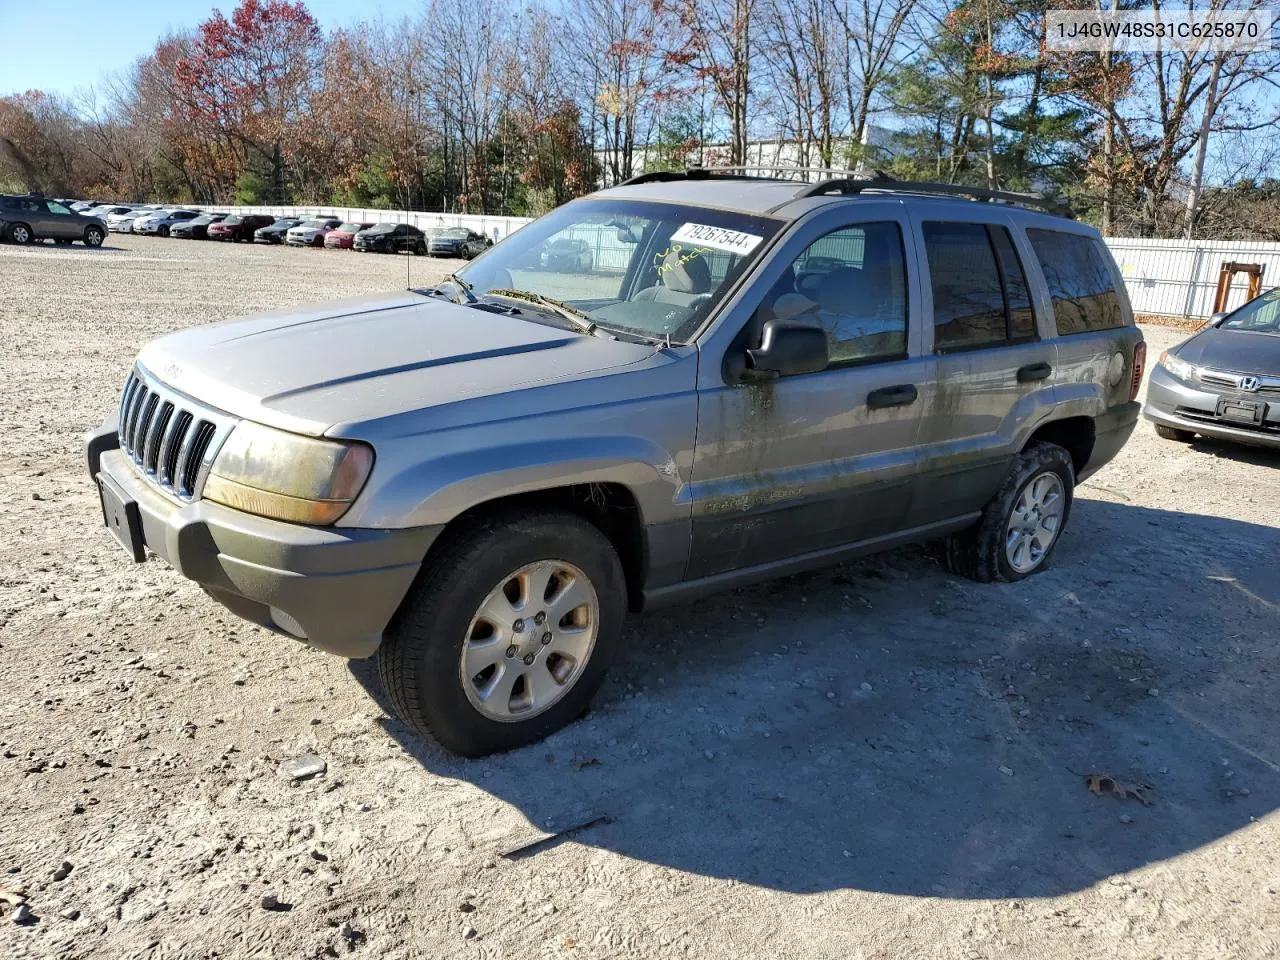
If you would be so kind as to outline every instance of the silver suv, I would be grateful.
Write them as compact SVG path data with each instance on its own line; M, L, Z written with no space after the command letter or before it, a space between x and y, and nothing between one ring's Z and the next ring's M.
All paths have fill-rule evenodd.
M1074 486L1113 457L1133 431L1145 349L1115 264L1094 228L1031 207L1044 201L1026 196L941 186L847 178L809 184L696 170L643 177L555 209L433 287L187 329L145 345L128 376L117 414L87 439L88 468L100 488L104 520L136 561L155 552L241 617L351 659L376 655L389 698L404 721L458 753L477 756L538 740L583 713L617 650L625 613L908 543L943 538L953 569L981 581L1016 581L1046 566L1068 520ZM589 244L592 262L561 265L543 255L571 238Z
M0 196L0 238L21 245L52 238L59 246L79 241L90 247L100 247L106 235L106 225L103 219L73 211L66 205L56 200L50 200L38 195L32 194L24 196Z

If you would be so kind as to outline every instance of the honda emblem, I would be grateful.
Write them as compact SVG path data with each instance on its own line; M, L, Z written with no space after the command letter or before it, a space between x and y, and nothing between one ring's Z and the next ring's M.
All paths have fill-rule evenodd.
M1245 376L1240 378L1239 384L1241 390L1249 392L1256 392L1260 389L1261 383L1260 378L1255 376Z

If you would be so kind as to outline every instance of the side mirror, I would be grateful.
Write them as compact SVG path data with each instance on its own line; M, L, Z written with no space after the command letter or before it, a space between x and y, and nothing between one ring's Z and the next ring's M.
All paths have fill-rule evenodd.
M1229 315L1229 310L1212 314L1208 322L1207 326L1214 326Z
M626 244L633 244L639 242L637 237L635 237L630 227L619 225L616 230L616 236L619 241Z
M821 327L770 320L763 326L760 348L746 350L746 365L739 378L749 381L773 379L783 376L820 372L829 366L829 347L827 333Z

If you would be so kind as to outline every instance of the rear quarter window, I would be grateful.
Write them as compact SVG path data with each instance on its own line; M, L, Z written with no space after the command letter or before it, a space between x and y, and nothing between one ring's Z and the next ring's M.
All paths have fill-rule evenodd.
M1031 228L1026 231L1049 289L1058 335L1067 335L1119 328L1126 324L1107 255L1100 248L1100 242L1088 236L1052 230Z

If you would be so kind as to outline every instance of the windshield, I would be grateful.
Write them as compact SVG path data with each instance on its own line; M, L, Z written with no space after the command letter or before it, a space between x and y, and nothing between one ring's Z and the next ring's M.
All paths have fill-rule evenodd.
M394 223L379 223L367 229L367 233L389 233L394 231L397 225Z
M469 231L464 228L451 228L443 231L438 235L444 238L455 239L467 239L469 235Z
M226 217L222 222L226 225L234 225L242 222L242 218L238 216L232 215Z
M735 280L783 224L768 217L682 205L599 198L570 203L520 229L457 274L471 286L473 295L482 296L491 291L516 290L563 302L602 327L687 343Z
M327 226L329 222L325 220L310 220L300 225L309 228L321 228Z
M1262 294L1238 309L1220 323L1218 328L1226 330L1238 330L1274 334L1280 334L1280 288L1276 288Z
M337 229L338 232L348 232L353 233L357 232L363 228L363 225L358 223L342 223Z

